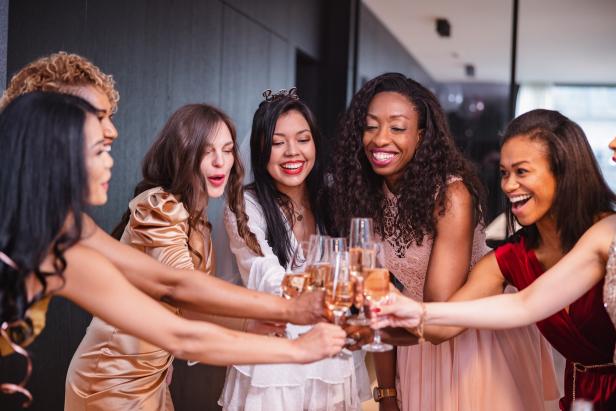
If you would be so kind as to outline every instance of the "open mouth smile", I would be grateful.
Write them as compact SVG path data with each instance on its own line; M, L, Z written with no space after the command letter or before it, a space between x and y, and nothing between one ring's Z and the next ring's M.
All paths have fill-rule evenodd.
M281 164L280 166L283 172L284 173L290 175L296 175L301 173L304 169L305 162L303 161L289 161L291 162L286 162Z

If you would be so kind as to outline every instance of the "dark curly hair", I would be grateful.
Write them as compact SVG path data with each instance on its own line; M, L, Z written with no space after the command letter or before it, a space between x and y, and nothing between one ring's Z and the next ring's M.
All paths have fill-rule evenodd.
M483 188L472 166L456 147L448 127L443 110L434 94L419 83L398 73L385 73L367 82L353 97L349 108L341 119L331 169L332 184L329 188L330 204L336 227L342 235L348 234L350 219L354 217L372 217L376 228L383 238L394 236L392 240L406 244L416 243L421 246L424 236L434 236L436 231L436 215L445 215L447 180L452 177L460 177L473 198L477 223L483 220L482 208L484 197ZM385 232L383 209L385 197L383 189L383 178L374 172L365 154L362 139L366 125L366 119L368 107L374 96L382 92L395 92L407 97L418 116L418 130L422 130L422 137L411 160L407 165L397 184L396 192L398 209L395 218L396 233Z

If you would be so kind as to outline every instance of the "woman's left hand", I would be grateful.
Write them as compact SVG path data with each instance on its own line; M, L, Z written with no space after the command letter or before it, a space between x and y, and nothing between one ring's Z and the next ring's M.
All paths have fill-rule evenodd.
M300 296L287 301L291 304L291 308L288 313L289 317L285 320L294 324L305 325L313 324L326 320L324 310L324 291L320 290L301 293Z
M374 334L372 329L368 326L354 325L345 325L343 328L347 334L347 337L356 341L349 345L345 346L346 349L353 351L360 349L364 345L372 342Z
M397 327L412 328L417 327L420 321L423 311L421 304L403 295L397 291L392 291L387 301L382 303L377 307L371 308L371 326L374 330L386 327Z

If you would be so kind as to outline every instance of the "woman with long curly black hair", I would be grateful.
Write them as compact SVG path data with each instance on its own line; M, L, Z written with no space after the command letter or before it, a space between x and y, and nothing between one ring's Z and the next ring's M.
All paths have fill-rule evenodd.
M420 84L398 73L387 73L370 80L354 97L342 120L332 168L331 205L337 228L346 234L351 217L370 217L374 219L376 232L384 239L388 269L404 287L404 294L420 301L445 301L465 283L469 269L487 252L482 217L482 189L472 167L455 146L446 122L445 115L434 94ZM525 328L506 332L468 331L440 345L425 344L398 348L397 352L380 354L376 363L380 389L376 396L381 402L381 409L426 410L493 410L496 404L499 410L544 409L544 395L541 373L533 369L525 369L515 364L541 363L544 345L536 329ZM395 392L396 370L399 383Z

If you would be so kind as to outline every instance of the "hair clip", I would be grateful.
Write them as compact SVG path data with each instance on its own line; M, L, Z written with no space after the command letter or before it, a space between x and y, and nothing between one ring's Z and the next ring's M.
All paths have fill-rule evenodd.
M297 100L300 97L297 93L297 87L292 87L289 89L282 89L275 93L272 93L272 90L270 89L265 90L262 94L266 102L270 102L286 97Z

